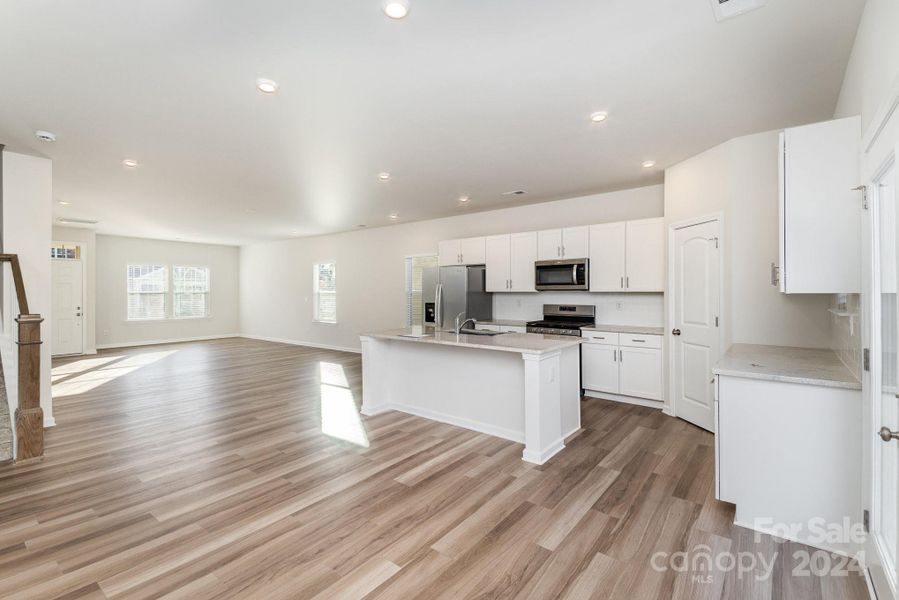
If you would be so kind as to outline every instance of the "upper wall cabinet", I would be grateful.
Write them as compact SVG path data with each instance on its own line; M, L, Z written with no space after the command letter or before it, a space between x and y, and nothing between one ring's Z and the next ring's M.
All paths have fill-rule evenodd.
M663 292L665 281L665 237L664 218L655 218L642 220L594 225L589 228L590 268L590 292Z
M779 279L780 291L787 293L858 293L861 287L860 274L861 257L860 238L862 193L852 189L859 185L859 156L860 118L853 117L784 130L780 137L780 234ZM772 283L777 283L778 274L773 267Z
M534 264L537 259L537 232L532 232L519 233L486 237L486 291L491 292L535 292L535 268Z
M551 260L567 258L571 259L580 258L587 258L589 254L589 226L578 226L561 229L538 231L537 236L538 249L537 254L537 260Z
M477 237L458 240L452 240L442 241L438 243L438 266L444 266L486 264L486 249L484 237Z

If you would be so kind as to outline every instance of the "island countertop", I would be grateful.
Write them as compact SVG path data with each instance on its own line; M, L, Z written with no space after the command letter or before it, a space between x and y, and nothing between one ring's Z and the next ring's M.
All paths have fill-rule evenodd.
M839 359L835 352L830 350L746 344L734 344L713 369L713 374L793 383L850 389L861 389L861 383Z
M379 332L362 333L361 337L366 337L416 343L463 347L529 354L542 354L577 346L583 341L580 337L526 333L505 333L494 336L485 336L461 334L456 334L452 332L426 330L424 337L412 337L412 329L398 329Z

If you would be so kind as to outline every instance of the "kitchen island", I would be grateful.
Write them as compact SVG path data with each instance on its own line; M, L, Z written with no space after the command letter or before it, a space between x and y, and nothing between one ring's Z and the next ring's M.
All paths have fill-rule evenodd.
M395 410L467 428L524 444L523 460L541 465L563 449L565 438L580 429L580 338L553 335L506 333L494 336L482 336L440 331L430 332L424 337L413 337L411 330L392 330L360 335L363 357L363 396L362 413L369 416Z

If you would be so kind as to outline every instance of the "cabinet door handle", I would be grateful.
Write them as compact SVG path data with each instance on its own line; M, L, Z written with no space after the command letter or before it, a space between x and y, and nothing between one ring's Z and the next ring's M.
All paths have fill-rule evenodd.
M624 278L622 275L620 285L621 289L624 289Z
M632 337L631 341L637 343L645 343L645 340L639 339L633 339Z
M565 249L564 244L561 248L561 256L564 257L566 253L565 254Z
M630 289L629 288L629 277L630 276L626 277L626 288Z
M622 362L623 364L623 351L619 349L618 351L619 355L619 362Z
M613 350L613 362L617 362L617 350Z

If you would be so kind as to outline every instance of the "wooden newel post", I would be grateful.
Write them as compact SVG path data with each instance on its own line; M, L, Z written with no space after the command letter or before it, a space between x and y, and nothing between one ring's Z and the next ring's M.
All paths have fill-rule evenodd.
M37 458L43 456L43 413L40 403L41 386L40 376L41 324L43 320L39 314L23 314L16 319L18 326L18 405L15 415L17 446L16 460L19 461Z

